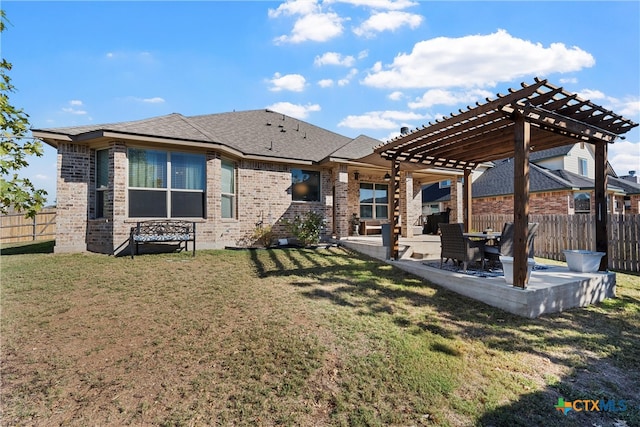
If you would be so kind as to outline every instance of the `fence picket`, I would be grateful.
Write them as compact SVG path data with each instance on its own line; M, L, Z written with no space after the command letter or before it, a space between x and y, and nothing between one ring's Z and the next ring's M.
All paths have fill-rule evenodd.
M540 224L535 242L535 255L550 259L565 261L563 250L568 249L580 249L595 250L595 220L594 216L581 214L571 215L563 215L540 214L536 215L529 215L529 222L536 222ZM608 216L609 248L609 268L633 272L640 272L640 215L621 215L617 214ZM481 230L490 227L498 231L502 230L503 223L513 221L513 215L472 215L472 229Z

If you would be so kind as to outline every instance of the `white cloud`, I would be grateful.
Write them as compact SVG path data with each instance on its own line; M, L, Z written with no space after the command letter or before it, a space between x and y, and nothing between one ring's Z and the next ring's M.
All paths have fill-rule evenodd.
M337 126L358 129L399 129L410 121L425 120L429 117L412 112L394 111L373 111L360 115L349 115L338 124Z
M408 27L412 29L416 28L422 23L423 17L419 15L405 12L393 11L388 12L381 12L372 14L370 17L359 26L353 29L353 31L356 35L361 36L371 37L380 32L387 31L394 31L402 27Z
M275 91L279 91L286 90L290 91L299 92L303 91L306 83L306 79L301 75L297 74L293 74L281 75L280 73L276 72L271 80L269 80L272 86L268 90Z
M578 96L584 99L589 100L597 100L606 99L606 97L604 93L598 90L584 89L581 90L577 92Z
M37 174L33 177L37 180L42 181L46 181L50 179L51 178L47 175L43 174Z
M68 103L69 107L63 107L62 110L65 113L75 115L86 115L89 113L85 110L77 108L82 106L83 102L79 100L70 100Z
M332 79L323 79L319 81L318 80L318 85L323 88L325 88L333 86L334 82Z
M164 103L165 101L163 98L159 97L153 97L151 98L146 98L142 99L142 102L147 103L157 104L158 103Z
M279 102L266 107L271 110L296 118L301 119L306 119L311 112L320 111L321 107L317 104L310 104L304 105L294 104L287 102Z
M620 176L628 175L628 172L634 170L638 173L640 173L640 142L620 141L608 145L608 159L616 173Z
M388 95L389 100L398 101L402 99L404 96L403 92L399 91L395 91Z
M368 57L369 52L367 51L369 50L364 50L360 52L359 51L357 59L358 58L360 60L365 58Z
M620 99L606 95L602 91L589 89L583 89L577 92L580 98L592 101L603 106L605 108L611 110L615 113L621 115L626 118L637 122L640 118L640 97L636 96L628 96L622 99Z
M316 56L314 61L314 65L318 66L329 65L336 65L350 67L355 63L355 58L349 55L343 57L340 53L334 52L327 52L320 56Z
M268 16L271 18L275 18L280 16L303 15L311 14L319 11L320 9L316 0L288 0L279 5L277 9L268 9Z
M342 21L345 19L332 12L327 13L309 13L298 18L295 23L290 35L283 35L276 38L275 41L277 44L284 43L299 43L307 41L324 42L340 35L343 31Z
M562 84L576 84L578 83L578 79L574 77L570 77L572 78L560 78L559 81Z
M356 6L362 6L380 10L401 10L417 5L418 3L413 1L407 0L325 0L325 3L343 3L350 4Z
M428 108L437 105L456 105L465 103L470 104L482 99L494 96L491 92L485 90L477 89L456 92L443 89L431 89L424 93L423 96L415 101L408 104L409 108L413 109L422 108Z
M354 68L355 69L351 69L347 76L341 79L337 82L339 86L344 86L348 84L349 84L352 79L352 78L356 76L358 72L358 70Z
M370 86L386 88L406 88L494 86L497 82L514 80L526 76L571 72L595 65L595 61L592 55L576 46L568 48L563 43L553 43L548 47L512 36L503 29L488 35L474 35L457 38L440 37L416 43L411 53L398 54L391 65L383 67L377 63L362 83Z

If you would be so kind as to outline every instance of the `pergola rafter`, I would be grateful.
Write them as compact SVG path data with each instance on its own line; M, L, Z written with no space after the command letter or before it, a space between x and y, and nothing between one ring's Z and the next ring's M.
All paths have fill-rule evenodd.
M517 169L514 179L515 191L514 222L515 228L514 285L523 287L526 274L526 239L528 216L528 164L529 152L564 146L579 141L596 144L596 210L607 209L604 189L606 185L606 144L611 143L638 124L550 83L545 80L536 78L533 84L521 84L521 89L509 89L507 94L498 94L496 99L489 99L465 110L393 139L375 148L375 152L383 158L391 162L392 171L398 172L402 162L464 169L466 178L479 163L514 157ZM606 220L601 217L596 219L596 250L607 252ZM392 258L398 258L398 218L394 218ZM392 211L399 212L399 190L396 179L392 179L392 191L394 195ZM467 230L471 216L471 202L468 196L464 214ZM465 179L465 194L470 195L470 179ZM602 261L605 269L607 260L606 255ZM523 248L518 250L519 242Z

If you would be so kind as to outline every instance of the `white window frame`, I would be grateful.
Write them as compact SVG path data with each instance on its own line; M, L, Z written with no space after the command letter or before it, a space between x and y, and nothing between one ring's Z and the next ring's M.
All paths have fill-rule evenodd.
M591 194L588 192L577 192L575 193L574 194L574 211L576 214L581 213L579 214L586 213L590 213L591 211ZM589 203L589 209L587 210L583 210L585 209L578 210L576 201L577 199L580 195L585 195L588 197Z
M578 166L579 174L582 176L588 177L589 172L589 168L588 161L586 158L580 158L579 156L578 161Z

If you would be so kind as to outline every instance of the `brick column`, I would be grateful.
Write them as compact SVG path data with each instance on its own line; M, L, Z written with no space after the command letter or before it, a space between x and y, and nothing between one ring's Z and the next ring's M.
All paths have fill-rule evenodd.
M333 169L333 184L335 188L334 206L336 210L335 214L336 222L335 230L338 238L349 236L350 220L351 215L349 207L348 189L349 179L346 165L340 165Z
M463 184L459 181L458 177L453 176L451 180L450 195L451 200L450 201L452 210L450 214L449 223L463 223Z
M87 228L89 191L90 155L90 150L87 146L74 144L60 143L58 147L57 164L58 175L57 180L56 223L56 241L54 251L58 253L83 252L87 250L86 237Z

